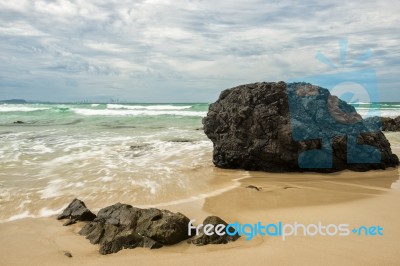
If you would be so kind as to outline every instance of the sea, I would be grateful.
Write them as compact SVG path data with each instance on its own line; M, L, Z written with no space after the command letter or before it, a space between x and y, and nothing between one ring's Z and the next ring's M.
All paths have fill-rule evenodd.
M160 205L205 197L229 187L232 177L239 179L245 176L244 170L228 172L212 167L212 143L205 135L202 128L202 118L207 115L208 103L153 104L135 103L25 103L23 104L0 104L0 223L28 217L43 217L58 214L73 198L80 198L95 210L113 203L120 202L128 203L139 207ZM377 115L391 117L400 116L400 103L355 103L356 110L364 117Z

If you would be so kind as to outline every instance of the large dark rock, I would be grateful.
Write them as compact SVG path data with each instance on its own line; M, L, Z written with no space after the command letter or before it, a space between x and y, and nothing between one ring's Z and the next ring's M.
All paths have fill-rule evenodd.
M78 199L74 199L66 208L57 218L58 220L65 219L70 219L63 225L69 225L74 223L77 221L93 221L96 217L96 215L91 212L86 206L85 203Z
M79 233L85 236L93 244L99 244L101 249L98 251L102 254L108 254L117 252L122 249L128 248L145 247L152 249L161 247L164 245L172 245L189 238L188 229L189 218L180 213L173 213L167 210L161 210L153 208L147 209L136 208L129 205L119 203L100 210L95 220L85 225Z
M199 235L192 239L187 242L200 246L211 244L226 244L231 241L236 241L240 236L236 233L237 234L231 236L227 234L221 235L216 234L215 229L216 231L216 226L220 224L224 225L226 228L227 224L224 220L216 216L209 216L202 222L203 226L200 235ZM204 233L204 226L206 226L207 225L212 225L213 227L212 234L208 235ZM234 231L229 231L232 232Z
M309 170L323 172L328 172L346 169L361 171L397 166L399 162L397 156L392 153L389 143L377 126L362 119L353 107L336 97L331 95L327 89L305 83L267 83L263 82L238 86L221 92L219 99L214 103L210 105L207 116L203 119L204 131L214 144L213 161L216 166L223 168L239 168L249 170L259 170L276 172ZM309 153L313 149L316 154Z

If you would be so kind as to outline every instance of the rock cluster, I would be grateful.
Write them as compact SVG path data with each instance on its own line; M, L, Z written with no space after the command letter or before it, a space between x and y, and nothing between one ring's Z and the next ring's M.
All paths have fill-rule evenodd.
M170 211L153 208L145 209L137 208L130 205L118 203L104 208L99 211L97 216L88 210L82 201L75 199L71 203L57 219L69 219L64 225L73 224L69 221L88 221L80 231L79 234L85 236L91 243L100 245L99 254L106 254L115 253L123 249L142 247L153 249L161 248L165 245L173 245L189 238L195 235L193 231L189 236L188 227L190 221L188 217L180 213L174 213ZM193 239L192 243L196 245L219 244L225 244L230 241L234 241L239 237L238 235L230 236L226 235L222 236L217 235L207 236L203 234ZM215 216L206 218L203 224L214 224L221 223L226 225L226 222Z
M382 124L382 130L385 131L400 131L400 116L399 116L395 118L383 117L381 118Z

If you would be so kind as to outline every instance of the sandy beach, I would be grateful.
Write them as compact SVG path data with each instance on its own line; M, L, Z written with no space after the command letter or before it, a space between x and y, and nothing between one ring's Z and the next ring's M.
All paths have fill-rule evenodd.
M14 1L0 0L0 266L99 266L149 265L254 266L375 266L400 265L400 56L400 1L177 1L167 0L109 1L64 0Z
M384 236L301 236L292 236L283 241L280 237L257 236L247 242L244 237L225 245L211 245L199 247L182 242L176 245L154 250L140 248L123 250L115 254L103 256L98 253L98 246L93 245L77 233L84 224L79 223L69 227L65 227L53 217L33 219L29 218L0 224L0 265L162 265L398 265L400 258L400 215L397 210L400 199L400 185L398 168L360 173L347 171L330 174L301 173L277 174L258 172L246 172L247 177L240 180L233 180L227 189L206 197L157 207L181 212L200 223L208 215L217 215L229 222L238 221L242 223L273 222L298 223L345 223L354 226L365 226L379 225L384 228ZM249 185L260 187L261 191L245 188ZM218 169L228 175L236 171ZM397 144L393 149L397 155L400 151ZM72 254L72 259L64 255L66 251ZM392 141L395 136L389 134L388 138Z

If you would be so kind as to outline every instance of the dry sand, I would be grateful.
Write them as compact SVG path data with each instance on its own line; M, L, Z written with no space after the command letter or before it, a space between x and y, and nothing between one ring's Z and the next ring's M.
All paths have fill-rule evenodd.
M397 168L384 171L373 171L365 173L344 172L332 174L273 174L250 172L248 178L240 180L237 187L217 195L185 203L176 204L163 207L175 211L179 211L200 222L210 213L220 216L229 222L254 223L260 221L267 223L280 221L290 223L298 222L305 223L347 223L354 226L367 225L381 225L384 229L384 235L379 237L365 236L329 237L293 236L284 241L277 237L256 237L249 242L242 237L238 241L224 245L212 245L201 247L192 246L184 242L177 245L156 250L150 250L139 248L131 250L123 250L116 254L103 256L98 254L98 246L91 245L89 241L77 234L82 224L65 227L53 217L33 219L26 219L0 224L0 265L227 265L400 265L400 216L399 212L400 194L399 173ZM263 188L259 191L247 188L249 184ZM65 250L72 254L72 258L64 256Z

